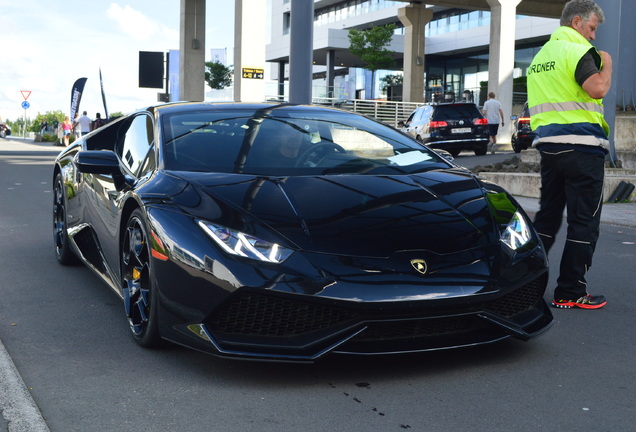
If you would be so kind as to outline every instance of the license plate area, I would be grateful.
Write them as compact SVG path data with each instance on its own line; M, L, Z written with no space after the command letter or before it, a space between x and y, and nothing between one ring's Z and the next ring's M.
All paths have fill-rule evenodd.
M453 128L452 130L451 128L451 133L456 134L458 134L471 133L472 129L470 128Z

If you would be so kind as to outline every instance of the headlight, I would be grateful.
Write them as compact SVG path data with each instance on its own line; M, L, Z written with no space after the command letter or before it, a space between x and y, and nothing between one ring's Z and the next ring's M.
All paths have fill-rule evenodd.
M527 244L531 238L530 228L528 223L525 219L519 212L515 212L511 220L501 235L501 241L506 245L513 250L515 250Z
M274 243L268 242L238 231L234 230L218 225L198 220L198 225L226 252L232 255L239 256L255 260L272 263L283 263L294 251Z

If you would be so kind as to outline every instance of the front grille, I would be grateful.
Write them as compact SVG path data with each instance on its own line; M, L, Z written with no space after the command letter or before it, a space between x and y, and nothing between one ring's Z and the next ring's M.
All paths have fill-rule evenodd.
M494 301L487 303L484 308L485 310L501 316L509 318L525 310L533 308L543 296L547 282L548 274L544 273L543 275L537 278L518 289Z
M453 334L473 330L487 326L483 320L474 315L462 315L458 316L398 321L375 322L369 323L368 327L361 335L356 338L357 341L406 339Z
M217 332L227 334L265 336L277 337L298 335L337 326L357 318L356 314L343 308L322 305L313 303L301 302L269 295L249 293L241 296L225 308L210 321L206 323L213 333Z
M240 293L206 321L206 325L213 334L267 337L291 337L328 329L333 329L363 323L368 327L364 334L363 338L380 340L456 333L477 328L484 322L475 315L478 311L487 311L506 318L512 317L524 311L534 308L543 295L547 280L547 273L533 281L495 300L467 307L458 307L453 309L435 310L423 302L424 309L410 309L408 316L396 309L371 309L367 312L361 312L357 304L350 307L340 307L325 303L309 302L267 293ZM434 315L443 313L444 317Z

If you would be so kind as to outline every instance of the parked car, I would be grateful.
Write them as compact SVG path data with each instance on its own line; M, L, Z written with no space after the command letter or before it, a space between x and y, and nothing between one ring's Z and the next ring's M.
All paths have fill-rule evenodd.
M333 108L282 104L174 103L145 108L112 122L74 142L57 156L53 171L53 246L58 261L64 266L80 259L123 300L123 311L134 340L143 347L155 347L167 340L220 356L283 361L313 361L331 352L363 355L413 352L484 344L512 337L527 340L546 331L554 320L543 298L549 276L546 254L528 216L511 195L493 183L486 182L391 127L361 115ZM102 325L88 313L81 318L89 325Z
M437 148L445 150L455 157L463 150L473 150L476 155L483 155L487 153L489 141L488 130L488 122L474 103L458 102L419 106L407 119L402 130L431 148Z
M526 102L519 116L511 115L511 119L513 122L513 132L511 138L512 147L515 153L519 153L523 150L527 149L531 147L536 135L532 130L530 123L530 116L527 102Z
M0 138L4 138L7 136L11 135L11 130L6 124L2 123L0 123Z

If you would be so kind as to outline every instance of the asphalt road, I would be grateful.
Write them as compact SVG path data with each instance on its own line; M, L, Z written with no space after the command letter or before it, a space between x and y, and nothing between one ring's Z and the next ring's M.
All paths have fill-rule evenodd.
M54 432L119 431L363 431L634 431L636 422L636 346L634 289L636 253L636 229L603 225L593 268L589 274L590 292L607 295L608 305L599 311L555 310L556 324L546 335L527 343L514 340L476 348L411 355L364 358L333 356L313 365L280 364L228 361L176 346L156 351L139 348L131 339L120 300L85 267L61 267L53 256L51 229L51 163L59 147L0 140L0 338L21 380L13 383L0 382L0 431L20 431L17 419L32 416L27 399L32 398L36 412ZM561 237L550 255L553 263L557 263L562 241Z

